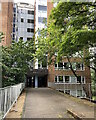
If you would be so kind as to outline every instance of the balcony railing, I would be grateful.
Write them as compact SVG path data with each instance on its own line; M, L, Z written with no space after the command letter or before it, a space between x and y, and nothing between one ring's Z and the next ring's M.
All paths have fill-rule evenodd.
M25 83L21 83L16 85L3 88L0 88L0 120L6 117L7 114L17 100L20 94L25 87Z

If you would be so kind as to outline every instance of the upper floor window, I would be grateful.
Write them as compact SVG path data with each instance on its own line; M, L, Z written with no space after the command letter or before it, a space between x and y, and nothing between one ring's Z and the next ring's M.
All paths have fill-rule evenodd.
M27 38L28 41L32 40L32 38L28 37L30 38Z
M63 82L63 76L58 76L59 82Z
M55 76L55 82L58 82L57 76Z
M47 22L47 18L42 17L38 17L38 22L44 23L45 22L46 23Z
M13 8L13 11L16 12L16 8Z
M34 11L28 10L28 14L30 14L34 15Z
M81 76L78 76L77 79L77 83L81 83Z
M58 68L62 68L63 70L63 63L61 62L58 63Z
M27 22L30 23L34 23L34 20L30 19L28 19Z
M65 82L68 83L70 82L69 76L65 76Z
M20 37L20 40L23 40L23 37Z
M25 19L21 18L21 22L24 22L24 20Z
M45 11L47 11L47 6L39 5L38 6L38 10Z
M32 32L30 33L34 32L34 29L30 28L27 28L27 32Z
M69 69L69 63L67 62L65 63L64 64L64 69Z

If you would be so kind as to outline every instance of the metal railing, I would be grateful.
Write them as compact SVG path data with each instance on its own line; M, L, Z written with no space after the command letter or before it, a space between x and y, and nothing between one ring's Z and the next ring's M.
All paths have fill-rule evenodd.
M22 91L25 87L25 83L21 83L13 86L9 86L4 88L0 88L0 120L6 117L7 114L17 100Z
M62 83L48 82L48 87L54 88L55 89L59 91L61 91L70 95L81 98L89 98L87 99L92 100L93 97L93 95L96 101L96 84L92 85L94 84L88 83L81 83L83 84L77 83ZM93 92L94 90L94 94Z

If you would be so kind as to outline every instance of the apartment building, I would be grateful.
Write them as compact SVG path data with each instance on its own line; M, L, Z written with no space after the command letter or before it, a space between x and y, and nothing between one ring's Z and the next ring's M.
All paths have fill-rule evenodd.
M37 59L35 60L34 65L28 72L27 74L26 85L32 87L38 88L39 87L50 87L68 94L78 97L82 97L91 96L90 86L91 80L90 70L89 68L85 66L80 57L76 57L76 56L70 60L75 71L78 77L75 77L73 73L70 68L70 65L66 57L63 57L62 61L58 63L57 62L53 63L55 64L47 65L47 61L48 59L46 54L44 61L41 62ZM47 24L48 22L48 18L50 14L51 10L54 6L52 3L47 0L35 0L35 4L34 6L30 4L26 3L14 3L14 5L11 3L4 3L0 5L4 8L2 8L2 20L1 19L0 22L1 25L1 20L2 22L2 31L4 31L6 39L5 38L4 44L6 45L10 45L11 41L10 42L11 35L12 35L12 39L18 42L19 39L21 39L25 41L27 40L31 40L34 34L34 32L36 32L35 37L35 44L36 42L39 43L36 40L40 33L37 29L41 30L41 29L46 27L45 23ZM13 25L13 33L12 30L12 26ZM0 15L1 17L1 13L0 11ZM13 20L13 24L12 24L12 20ZM13 13L10 12L13 11Z
M36 59L34 67L34 69L29 72L28 71L28 75L27 84L29 80L29 84L36 88L41 87L50 87L71 95L73 96L80 97L86 97L91 96L90 85L89 83L91 82L90 70L89 68L85 66L80 57L77 57L71 58L71 62L74 70L76 73L78 77L76 77L73 73L70 68L70 65L66 57L64 57L62 61L58 63L56 62L55 64L47 65L47 54L46 57L46 61L44 58L45 65L42 61L41 64L38 59ZM48 18L50 14L51 10L54 6L55 5L46 0L35 0L34 13L35 19L34 17L35 23L35 31L39 30L45 27L46 27L44 22L43 21L45 20L47 24L48 20ZM38 31L35 36L35 41L40 33L40 32ZM39 42L37 41L36 41L37 43Z
M4 39L3 39L1 44L4 46L9 46L11 44L12 40L12 28L13 14L13 3L11 2L6 2L8 1L4 2L1 2L0 5L1 10L0 11L0 32L3 32L4 35Z
M12 39L16 41L18 41L20 39L25 40L23 41L31 40L34 34L34 6L28 3L24 3L20 2L22 3L14 3L13 10L13 34Z

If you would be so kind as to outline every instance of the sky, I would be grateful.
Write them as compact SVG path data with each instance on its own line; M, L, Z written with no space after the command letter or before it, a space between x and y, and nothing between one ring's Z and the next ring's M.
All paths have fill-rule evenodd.
M12 0L15 2L20 2L31 3L33 6L34 4L34 0Z

